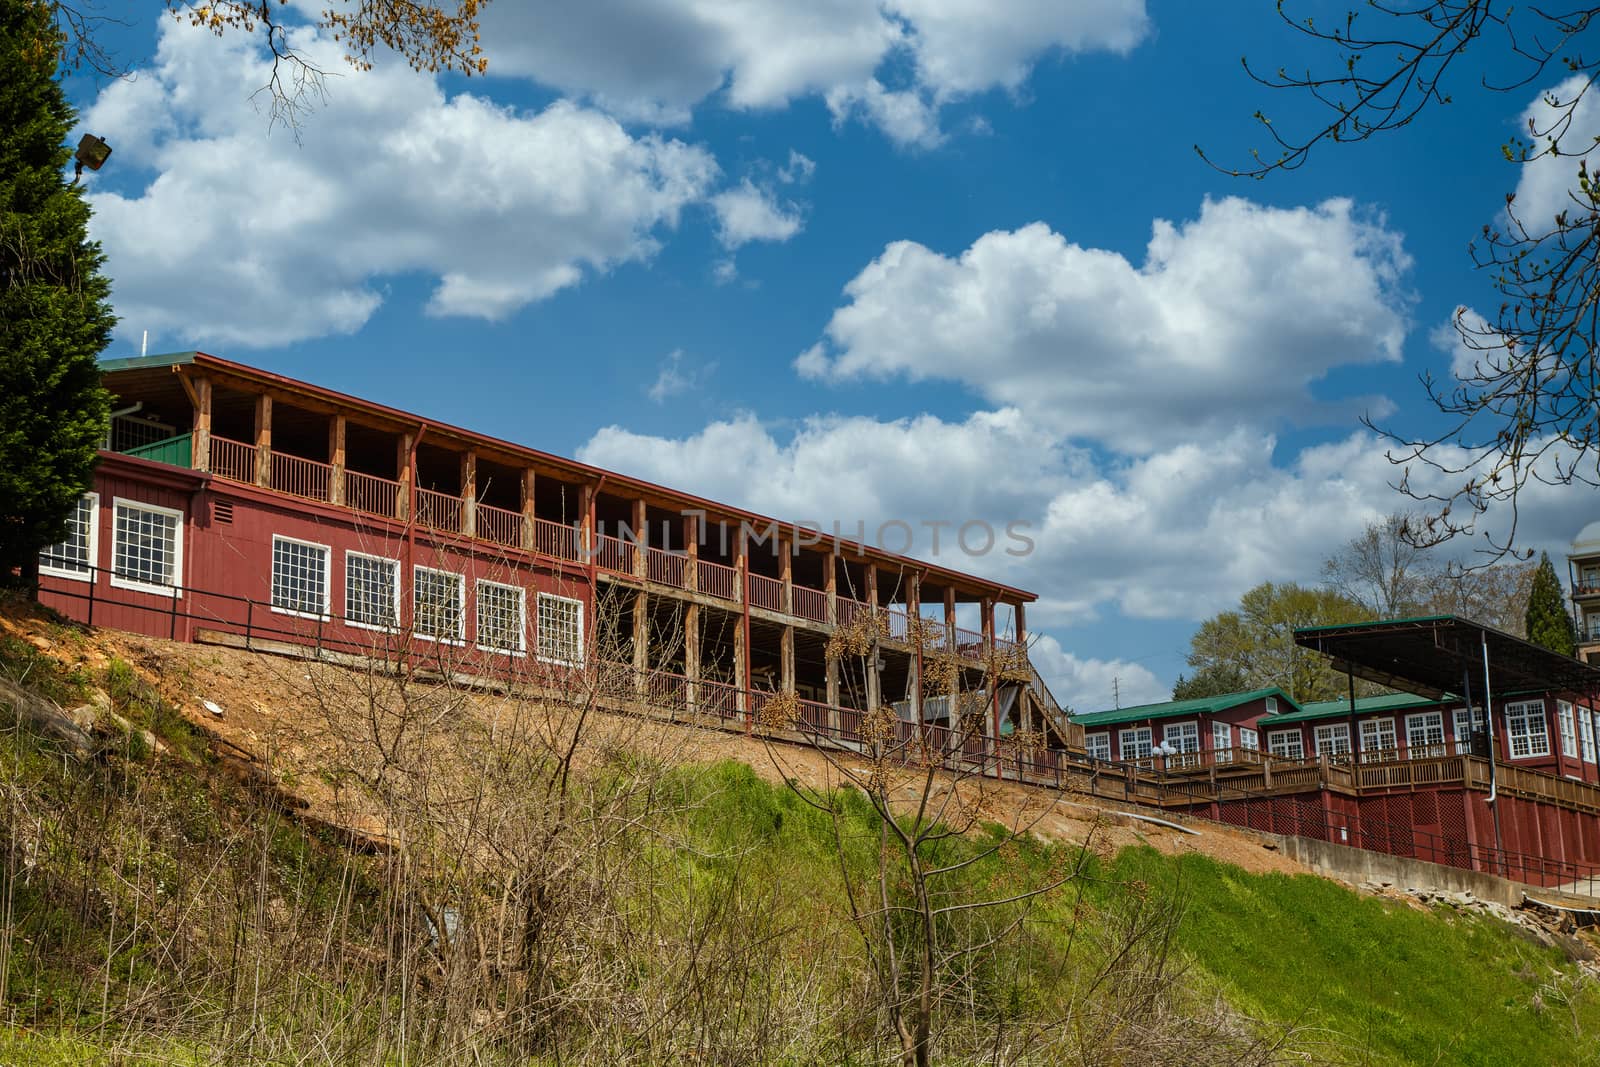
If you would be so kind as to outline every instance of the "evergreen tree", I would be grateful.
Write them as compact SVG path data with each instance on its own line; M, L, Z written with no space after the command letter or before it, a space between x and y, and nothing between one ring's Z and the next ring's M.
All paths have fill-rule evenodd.
M108 427L109 397L102 386L96 357L107 345L115 320L108 303L109 283L100 273L103 258L98 245L87 238L88 204L63 174L72 154L65 145L76 116L56 79L60 43L48 3L38 0L0 0L0 583L36 587L39 550L63 538L72 505L89 486L96 453Z
M1533 643L1566 656L1574 655L1576 648L1576 636L1571 618L1566 609L1560 581L1547 554L1541 554L1541 559L1532 581L1525 615L1527 639Z

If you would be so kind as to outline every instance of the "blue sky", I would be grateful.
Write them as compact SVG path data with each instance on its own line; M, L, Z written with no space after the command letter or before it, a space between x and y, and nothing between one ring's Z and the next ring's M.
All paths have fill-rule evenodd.
M114 144L115 156L89 187L122 321L112 354L196 348L757 509L808 521L1024 522L1038 547L1026 558L941 552L939 561L1038 591L1036 657L1062 699L1084 710L1153 699L1170 689L1195 625L1261 580L1315 580L1322 559L1369 521L1404 504L1385 484L1396 474L1356 419L1365 410L1410 433L1436 425L1415 376L1452 365L1436 335L1458 304L1491 306L1465 248L1514 187L1549 202L1569 176L1511 168L1498 149L1542 87L1491 95L1464 77L1454 100L1397 137L1320 151L1304 169L1257 182L1223 176L1195 157L1196 142L1226 163L1267 144L1251 113L1303 130L1319 118L1303 99L1249 82L1238 58L1293 67L1320 60L1264 6L1097 0L1045 5L1016 0L829 0L811 5L652 0L556 5L495 2L484 22L488 78L429 77L381 56L370 74L337 67L337 48L303 28L299 43L339 72L293 138L254 105L265 62L248 37L217 39L160 19L117 31L129 78L69 80L85 126ZM1574 488L1530 496L1522 536L1555 554L1589 517L1591 497Z

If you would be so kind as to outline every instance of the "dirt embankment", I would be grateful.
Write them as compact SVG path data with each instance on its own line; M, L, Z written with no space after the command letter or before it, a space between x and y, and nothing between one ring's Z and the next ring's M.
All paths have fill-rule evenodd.
M114 658L126 661L210 738L221 756L249 768L310 817L367 837L382 838L385 830L375 812L366 810L338 785L337 762L348 755L349 740L370 727L359 720L370 675L341 666L213 645L180 643L108 630L88 630L62 623L42 610L0 604L0 635L22 639L52 658L100 677ZM1125 817L1116 806L1007 782L966 783L967 798L994 822L1026 826L1043 837L1075 843L1089 841L1108 854L1126 845L1147 844L1167 854L1201 853L1251 872L1308 873L1308 869L1264 846L1261 839L1211 823L1190 821L1198 836ZM778 743L727 730L595 712L589 730L682 764L738 760L772 783L792 780L812 788L838 785L839 773L822 754L803 745ZM491 734L509 699L496 693L452 690L448 713L474 715ZM918 795L915 781L899 786L910 804Z

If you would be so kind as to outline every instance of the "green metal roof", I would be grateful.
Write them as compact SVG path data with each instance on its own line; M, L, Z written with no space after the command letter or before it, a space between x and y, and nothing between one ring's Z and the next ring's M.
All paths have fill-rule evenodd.
M1356 698L1355 707L1356 714L1384 711L1397 711L1433 707L1448 703L1460 703L1455 697L1449 695L1439 700L1407 693L1389 693L1373 696ZM1348 699L1333 700L1307 703L1296 712L1282 713L1262 719L1263 728L1321 719L1345 717L1351 713Z
M1159 719L1202 714L1216 714L1260 698L1273 696L1299 712L1300 706L1286 693L1277 686L1249 691L1144 705L1075 715L1072 720L1075 724L1088 728L1152 719Z
M104 373L187 364L193 362L197 352L192 351L156 354L137 357L125 357L99 360L100 370Z

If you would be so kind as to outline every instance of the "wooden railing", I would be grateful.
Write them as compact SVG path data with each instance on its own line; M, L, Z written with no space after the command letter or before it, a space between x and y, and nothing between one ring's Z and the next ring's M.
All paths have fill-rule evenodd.
M256 477L256 465L257 451L254 445L212 435L210 439L210 469L215 476L248 484L254 484Z
M737 599L737 570L733 567L705 560L697 560L697 577L698 591L714 597L731 601Z
M579 528L574 526L536 518L533 522L533 542L534 550L545 555L568 561L578 561L583 556Z
M598 537L597 550L597 563L600 568L611 572L629 575L635 574L635 557L637 546L631 541L609 535L602 535Z
M783 583L781 581L757 574L748 574L747 595L751 606L780 613L783 609L782 596Z
M646 576L649 581L681 589L687 588L688 560L687 555L658 548L646 548Z
M461 498L440 492L417 488L414 492L415 507L414 518L419 525L431 529L457 533L462 532L462 520L464 504Z
M864 602L845 597L836 598L837 624L843 626L848 625L859 616L870 612L869 605Z
M344 500L346 505L356 510L391 518L397 517L401 485L397 481L347 469L345 473L345 485Z
M523 543L524 516L519 512L479 503L475 508L475 535L482 539L509 547L520 548Z
M295 496L316 501L327 502L330 498L329 493L333 467L328 464L274 451L270 456L270 484L273 489Z
M797 585L791 585L792 613L796 616L825 624L828 620L827 597L825 592Z

